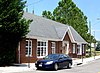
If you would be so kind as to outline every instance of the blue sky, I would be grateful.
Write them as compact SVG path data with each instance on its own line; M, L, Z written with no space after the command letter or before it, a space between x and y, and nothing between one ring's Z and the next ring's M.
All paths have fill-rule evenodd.
M89 22L90 21L91 21L92 29L93 30L95 30L95 36L97 40L100 40L100 31L97 30L100 30L100 25L99 27L100 23L100 20L97 20L97 18L100 18L100 0L73 0L73 1L77 6L78 7L82 10L82 11L87 17ZM41 16L42 15L42 11L47 10L51 11L52 12L55 8L56 6L57 8L58 2L61 0L27 0L27 4L25 5L28 5L28 10L31 14L33 9L34 9L34 14L37 15ZM94 32L92 31L93 36L94 34Z

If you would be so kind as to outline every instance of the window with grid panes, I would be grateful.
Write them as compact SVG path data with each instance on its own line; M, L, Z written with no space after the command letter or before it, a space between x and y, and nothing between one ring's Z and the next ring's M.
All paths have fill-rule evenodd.
M43 41L38 41L37 44L37 56L39 57L43 57L47 55L47 42Z
M26 40L26 53L25 51L26 55L27 56L32 56L32 40Z
M73 44L73 55L75 52L75 44Z
M56 43L55 42L51 42L51 44L52 54L55 54L56 52Z

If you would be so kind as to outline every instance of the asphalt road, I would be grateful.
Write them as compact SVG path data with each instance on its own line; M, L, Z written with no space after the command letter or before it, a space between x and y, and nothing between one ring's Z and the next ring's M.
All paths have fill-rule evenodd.
M88 63L88 64L83 65L74 67L70 69L61 69L57 71L50 71L38 70L34 71L36 70L29 72L20 72L23 73L100 73L100 59L93 61ZM19 72L18 71L18 73L19 73Z

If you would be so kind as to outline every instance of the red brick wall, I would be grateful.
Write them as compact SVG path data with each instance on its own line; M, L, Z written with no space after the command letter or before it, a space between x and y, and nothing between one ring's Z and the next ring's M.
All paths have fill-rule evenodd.
M51 41L48 41L48 54L51 54Z
M26 48L25 50L26 43L26 39L23 39L20 43L20 62L23 63L27 63L29 61L32 63L36 61L37 60L36 55L37 42L36 44L37 40L35 39L29 39L32 40L32 57L31 55L30 60L27 59L29 59L25 54L25 52Z
M29 59L25 54L26 50L26 46L25 48L26 44L26 39L23 39L20 43L20 62L23 63L27 63ZM37 59L36 53L37 45L37 40L35 39L29 39L32 40L32 56L30 58L30 62L32 63L36 61ZM56 41L55 44L56 42L56 53L61 53L62 43L61 41ZM55 42L53 41L50 41L49 39L48 44L48 54L51 54L51 42ZM18 48L16 54L17 52L17 63L18 61ZM28 40L28 39L27 38L27 40Z
M48 54L51 54L52 52L51 46L51 42L55 42L56 44L56 53L61 53L61 51L60 51L62 47L62 42L60 41L50 41L49 39L48 44Z
M72 51L72 44L68 34L67 32L63 40L64 41L69 41L69 50L68 48L69 52L69 55L72 57L73 56Z
M67 32L64 38L64 41L69 41L69 56L73 58L77 58L78 56L77 55L77 43L71 43L70 37L69 36ZM73 44L75 44L75 48L76 48L75 52L76 52L74 55L73 52Z
M72 57L75 58L77 57L77 44L76 43L72 43L75 44L75 47L76 49L75 49L75 53L74 54L72 53ZM73 46L72 47L73 48ZM74 52L72 51L72 52Z
M59 54L63 52L61 52L62 48L62 41L58 41L57 43L56 41L56 50L57 48L56 53L60 53Z
M28 62L28 57L26 57L25 52L26 49L25 49L25 46L26 46L26 39L24 39L20 42L20 61L21 63L27 63ZM31 63L35 62L37 60L37 56L36 56L36 49L37 49L37 40L36 39L29 39L32 40L32 56L30 57L30 61ZM73 54L72 46L73 47L71 41L68 35L68 33L67 32L65 36L63 41L69 41L69 54L72 57L76 58L76 57L79 57L77 56L77 49L76 49L76 53L75 54ZM62 41L55 41L56 42L56 53L62 53ZM51 54L51 42L54 42L54 41L50 41L50 40L48 41L48 54ZM18 51L17 51L17 61L18 61ZM75 47L77 48L77 43ZM85 55L85 53L83 55ZM18 49L17 49L18 50Z
M69 55L74 58L80 57L82 56L77 55L77 43L74 43L76 48L76 51L75 49L76 53L74 55L73 52L73 48L72 50L73 46L73 42L72 44L68 34L67 32L64 38L64 41L69 41ZM82 44L85 45L85 49L86 48L86 44ZM85 56L85 53L82 55Z

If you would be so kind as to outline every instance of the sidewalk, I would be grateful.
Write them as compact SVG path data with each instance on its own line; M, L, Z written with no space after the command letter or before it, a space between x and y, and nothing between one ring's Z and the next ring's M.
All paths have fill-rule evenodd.
M93 61L100 58L100 56L94 56L96 57L84 58L82 59L84 60L80 59L73 60L73 64L72 67L77 66L82 64L83 65Z
M31 63L30 66L30 68L28 68L28 64L24 63L25 64L16 64L15 66L5 67L0 67L0 73L10 73L17 72L30 71L36 70L35 65L35 63ZM95 60L94 57L86 58L83 59L83 61L82 63L82 59L74 59L73 62L72 68L73 67L86 64L100 58L100 56L95 56Z
M10 73L17 72L30 71L34 70L32 67L28 68L29 67L25 64L21 64L18 66L19 65L15 66L17 65L13 66L5 67L0 67L0 73Z

